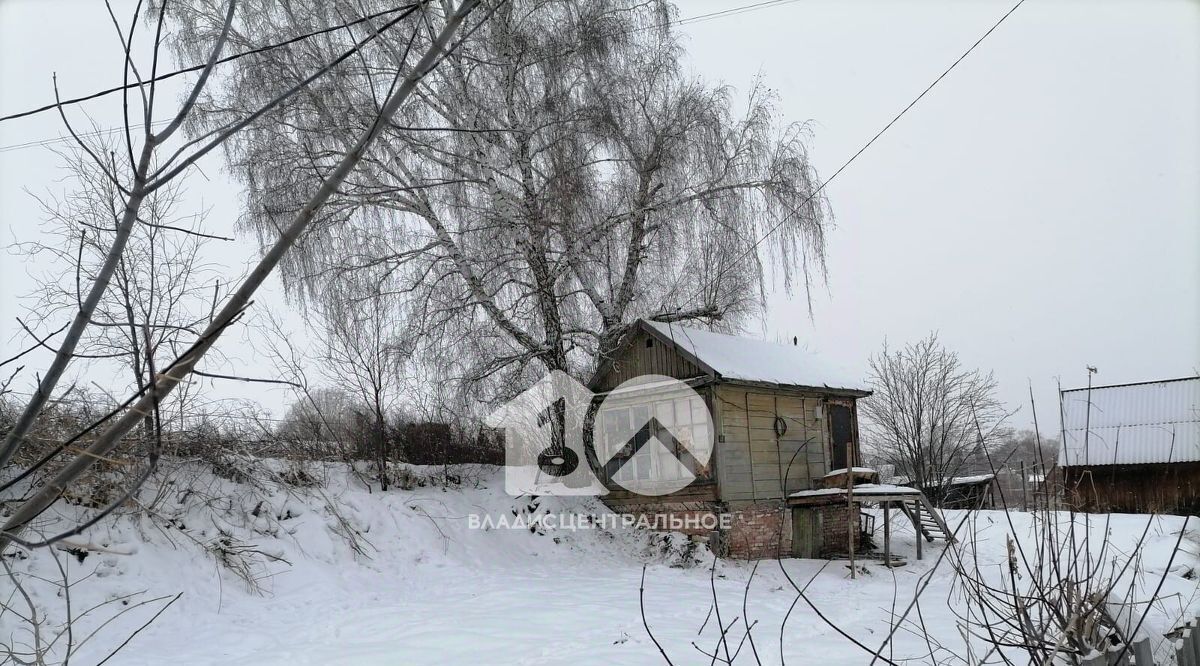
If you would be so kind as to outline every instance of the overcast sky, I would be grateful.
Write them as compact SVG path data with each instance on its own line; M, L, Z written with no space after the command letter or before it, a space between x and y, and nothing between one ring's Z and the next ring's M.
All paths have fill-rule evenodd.
M1097 383L1118 383L1195 375L1200 360L1200 3L1177 1L1096 3L1029 0L959 66L826 189L838 226L829 238L829 281L816 292L811 319L802 298L773 297L767 319L749 332L771 339L799 338L834 362L860 371L885 340L896 346L934 332L970 366L994 370L1017 426L1029 423L1028 390L1032 382L1045 431L1057 429L1055 383L1069 388L1086 383L1085 365L1098 366ZM698 75L745 91L758 72L780 96L780 110L790 119L812 123L811 156L822 178L829 176L1010 8L1012 2L822 2L802 0L685 26L692 67ZM65 96L119 84L120 57L102 2L87 0L0 0L0 115L52 101L51 76L56 70ZM58 158L46 147L6 148L63 134L52 113L0 124L0 239L5 245L35 235L42 215L29 193L59 188ZM189 205L210 208L209 226L215 233L234 233L239 193L213 158L189 184ZM0 358L25 344L13 336L20 295L29 292L35 266L0 252ZM219 247L219 259L236 268L254 255L254 239ZM102 128L118 124L119 108L112 99L85 107ZM751 3L690 0L679 4L684 17ZM252 395L277 408L282 394L224 385L221 395ZM252 368L255 361L243 340L230 339L230 354ZM276 288L263 301L283 307ZM41 369L49 359L30 358Z

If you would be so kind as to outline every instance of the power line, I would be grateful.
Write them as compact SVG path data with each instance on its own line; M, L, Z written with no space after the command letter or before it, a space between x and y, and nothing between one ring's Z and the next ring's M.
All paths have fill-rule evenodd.
M118 86L83 96L57 102L33 109L0 117L0 122L32 115L56 109L61 106L73 105L126 90L140 87L149 83L166 80L183 74L202 70L207 67L207 63L188 67L163 74L149 80ZM216 61L216 64L224 64L238 59L290 45L314 37L357 25L386 15L411 9L424 2L411 3L378 12L349 22L303 34L284 41L228 56Z
M767 0L742 6L683 18L653 26L634 29L625 33L671 26L688 25L793 3L800 0ZM236 54L218 60L216 64L223 64L248 56L287 46L303 40L359 24L372 19L414 7L418 2L382 11L350 22L308 33L285 41ZM87 95L0 117L0 122L29 116L88 101L141 86L148 81L109 88ZM72 137L53 137L0 147L0 153L27 148L43 146L65 141ZM203 69L206 65L196 65L158 76L152 81L161 81L183 74ZM94 136L123 129L113 128L79 135L83 137ZM155 121L151 126L163 124L168 121ZM130 129L143 127L139 124Z
M677 20L672 24L677 25L686 25L714 19L727 17L773 7L787 5L800 0L765 0L765 1L718 11Z
M32 147L46 146L55 143L63 142L75 138L68 136L36 140L0 147L0 153ZM76 136L80 138L87 138L114 133L126 129L123 127L114 127L105 129L99 129L84 133L77 133ZM149 125L153 129L169 124L170 119L155 120ZM144 128L144 123L129 125L129 130L136 130Z
M815 198L852 163L878 140L886 132L923 98L970 54L1026 1L1019 0L923 90L860 148L843 163L829 178L824 181L796 207L801 209ZM769 229L764 235L726 266L735 264L754 251L793 217L794 213L786 216ZM722 277L724 271L719 271L715 283Z

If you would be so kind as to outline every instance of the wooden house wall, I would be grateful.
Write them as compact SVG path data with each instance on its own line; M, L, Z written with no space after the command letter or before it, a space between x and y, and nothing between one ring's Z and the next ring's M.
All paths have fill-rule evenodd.
M640 331L622 348L607 370L592 389L599 392L612 390L625 381L643 375L657 374L679 379L690 379L704 374L700 368L645 332ZM650 347L645 346L648 338L654 341Z
M706 481L697 481L685 488L667 495L651 496L638 494L619 487L614 484L607 486L608 492L602 499L604 504L618 511L635 507L643 509L657 507L667 508L682 505L692 508L715 502L719 499L717 493L717 484Z
M723 384L713 387L714 417L719 440L716 446L716 469L721 500L735 503L782 499L786 494L814 487L814 482L829 471L828 429L823 408L821 419L817 415L817 407L825 403L825 396L781 390L761 389ZM782 417L788 428L782 437L776 437L775 416Z

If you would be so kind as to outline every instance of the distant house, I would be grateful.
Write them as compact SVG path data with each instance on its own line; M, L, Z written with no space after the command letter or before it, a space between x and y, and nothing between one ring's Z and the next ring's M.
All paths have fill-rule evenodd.
M992 473L983 473L967 476L944 477L940 484L936 484L936 489L940 495L940 506L947 508L974 509L989 509L996 508L997 482L997 475ZM900 475L884 478L887 483L905 487L916 487L909 477Z
M943 488L944 495L940 505L946 508L987 509L996 508L995 493L996 475L990 473L950 478Z
M1080 509L1100 511L1188 513L1200 512L1200 376L1181 379L1064 390L1060 395L1063 426L1063 441L1058 460L1067 499Z
M711 414L715 439L712 458L685 489L663 496L643 496L609 486L610 492L603 500L616 511L639 514L730 515L730 527L702 533L716 550L734 557L762 558L793 553L793 519L787 501L788 494L820 487L820 482L830 471L854 466L860 460L856 400L871 394L862 383L832 369L817 356L794 345L782 345L659 322L639 321L610 361L599 368L589 387L600 396L606 395L627 380L654 373L685 381L704 398ZM816 527L842 536L840 549L844 550L848 521L858 522L857 507L852 514L844 502L822 508ZM676 413L671 417L676 428L687 428L689 415ZM665 404L651 412L672 408Z

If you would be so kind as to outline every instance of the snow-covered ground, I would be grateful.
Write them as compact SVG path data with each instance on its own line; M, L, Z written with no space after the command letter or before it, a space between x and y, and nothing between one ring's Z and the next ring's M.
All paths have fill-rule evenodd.
M99 608L76 623L75 642L117 611L132 607L79 649L72 663L94 664L161 608L163 601L132 608L140 600L184 594L108 664L664 664L643 625L638 592L645 565L645 620L675 664L710 663L698 650L712 651L718 640L714 587L721 620L740 641L747 620L754 625L753 646L744 643L738 663L779 663L864 664L864 652L834 630L795 594L789 575L827 619L872 649L885 640L893 607L901 612L944 548L941 542L925 547L925 560L916 562L912 526L894 520L894 552L909 558L906 566L890 570L872 562L852 581L846 563L803 560L716 563L702 550L688 557L684 539L625 528L569 530L471 529L471 515L510 520L549 511L604 512L596 499L542 498L535 504L505 495L500 470L486 467L455 485L372 492L342 469L331 465L323 488L291 488L276 484L252 486L202 474L175 484L153 519L118 518L75 540L108 551L68 557L71 588L74 614L103 601L136 595ZM1182 552L1177 555L1146 629L1160 636L1179 615L1200 610L1195 577L1200 528L1189 525ZM949 563L944 560L922 597L921 618L933 640L952 648L963 645L952 608L964 602L953 591ZM64 615L64 601L50 581L62 578L55 562L43 552L10 562L29 588L48 637ZM1007 559L1008 522L1000 512L980 512L970 524L981 569L1000 569ZM1182 517L1154 518L1141 563L1145 578L1157 581L1183 524ZM1129 549L1151 518L1119 514L1107 524L1110 547ZM902 629L885 655L932 664L924 637ZM225 540L225 550L251 548L233 562L248 562L253 587L205 548ZM0 618L0 638L29 643L28 631L11 613ZM1029 544L1030 515L1015 514L1017 537ZM362 552L356 555L344 533L356 531ZM1093 534L1103 534L1106 524L1093 518ZM5 592L6 602L20 610L23 602ZM75 509L63 506L60 517L69 520ZM962 513L948 512L948 521L955 526Z

